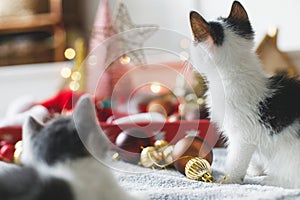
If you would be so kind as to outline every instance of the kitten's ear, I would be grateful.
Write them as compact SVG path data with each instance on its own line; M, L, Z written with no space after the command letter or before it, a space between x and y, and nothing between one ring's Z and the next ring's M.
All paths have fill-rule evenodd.
M43 125L33 117L31 115L25 122L23 126L23 130L26 132L31 134L40 132L41 130L44 126L45 125Z
M230 13L228 17L228 19L231 19L237 21L249 21L248 15L246 11L242 5L237 1L234 1L232 5L232 7Z
M76 105L76 107L73 113L73 115L76 120L76 122L83 122L89 124L87 123L94 122L96 119L96 114L94 106L94 104L89 96L90 95L83 95L78 101Z
M200 42L206 39L209 35L209 25L203 17L198 13L194 11L190 12L190 22L191 26L195 41Z
M78 101L75 109L73 113L73 117L76 128L80 138L86 147L92 155L98 158L103 156L106 151L108 148L109 143L108 139L103 132L99 126L96 114L95 105L92 101L89 95L86 94L81 97Z

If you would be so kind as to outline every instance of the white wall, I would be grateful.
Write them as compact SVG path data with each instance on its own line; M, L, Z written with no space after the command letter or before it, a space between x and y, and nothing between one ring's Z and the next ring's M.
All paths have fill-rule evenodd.
M194 9L196 0L195 1L169 0L122 0L128 9L132 22L137 25L158 25L162 29L168 29L191 38L191 34L189 24L189 12ZM96 8L101 0L90 0L86 2L85 8L87 16L85 16L85 25L88 31L92 30L93 22L93 18L95 17L97 10ZM178 41L174 41L174 37L162 36L159 41L155 40L146 40L145 43L164 43L168 43L172 46L176 42L175 48L179 48ZM108 0L110 6L113 19L115 19L118 9L120 0Z
M115 16L118 10L118 3L121 1L126 5L128 9L133 22L137 24L156 24L163 28L172 29L170 30L178 31L183 34L190 34L188 20L189 12L195 7L197 0L181 1L183 0L133 0L108 0L111 10L113 16ZM84 3L85 14L84 21L86 26L88 30L91 30L96 13L98 5L101 0L89 0Z
M173 30L179 32L183 34L189 35L189 22L188 22L190 10L194 7L194 1L172 0L173 1L167 0L124 0L125 6L126 4L131 15L133 21L137 24L156 24L163 28ZM114 4L112 6L113 12L116 13L117 11L117 5L116 5L118 1L114 0Z
M190 37L191 35L188 18L190 10L197 10L205 17L209 20L215 19L220 16L226 17L229 13L233 0L190 0L188 1L178 0L124 0L122 1L127 5L133 22L137 24L156 24L163 28L169 29ZM279 48L284 51L300 50L300 25L299 21L300 15L300 0L288 0L284 1L280 0L240 0L246 9L248 13L253 26L256 32L256 43L259 43L267 32L270 27L278 26L279 30ZM100 0L90 0L85 2L85 11L86 15L84 20L87 28L90 32L92 26L97 7ZM116 15L118 4L121 0L109 0L109 2L113 15ZM161 42L173 42L168 38L162 38Z
M17 98L21 98L25 96L29 96L38 101L42 101L48 98L57 93L61 86L63 80L60 75L60 71L62 67L71 66L67 63L55 63L51 64L43 64L25 65L5 67L0 67L0 81L1 79L0 90L1 94L2 94L0 102L0 118L4 116L7 108L10 103Z

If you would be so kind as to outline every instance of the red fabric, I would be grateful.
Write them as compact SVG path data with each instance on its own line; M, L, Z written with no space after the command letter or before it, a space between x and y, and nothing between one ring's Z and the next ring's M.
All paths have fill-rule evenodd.
M11 144L15 144L17 142L22 139L22 126L11 126L9 127L4 127L0 128L0 141L4 140L5 141Z
M81 92L82 93L76 93L68 89L63 89L65 90L61 90L58 94L51 98L46 100L46 101L39 103L41 105L45 107L49 110L50 113L60 113L64 110L66 110L68 111L73 109L76 103L80 97L81 96L85 93Z
M96 107L97 117L100 122L105 122L111 115L112 117L113 112L112 114L112 109L110 108L100 108Z
M37 105L41 105L45 107L49 110L50 113L60 113L64 110L68 110L68 111L73 109L75 105L78 100L84 93L76 93L70 90L66 89L62 90L54 96L40 103L37 103ZM22 139L22 126L11 126L7 127L4 127L0 128L0 141L4 140L12 144L14 144L18 141Z

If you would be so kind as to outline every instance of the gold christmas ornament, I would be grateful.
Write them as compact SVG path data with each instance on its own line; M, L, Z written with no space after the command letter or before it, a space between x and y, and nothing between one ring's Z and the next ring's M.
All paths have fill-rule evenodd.
M169 145L167 141L163 140L157 140L154 145L155 146L150 146L143 149L140 156L140 165L148 168L152 168L156 167L161 168L165 168L170 165L179 160L184 159L188 159L187 163L185 164L183 169L185 174L189 179L201 181L206 182L213 182L213 178L211 174L212 173L211 169L210 164L207 160L199 157L188 156L184 156L176 159L173 158L174 149L174 145Z
M159 164L162 159L161 155L157 152L155 147L151 146L144 148L141 153L140 158L140 164L145 167L149 168L154 167L158 164Z
M163 149L167 147L169 144L166 140L157 140L156 142L155 140L154 147L158 150Z
M21 161L22 149L22 145L23 147L22 141L18 141L15 145L14 159L14 163L18 165L21 165Z
M190 159L187 163L185 167L185 174L189 179L202 181L205 182L212 182L213 180L211 169L210 165L208 161L199 157L195 157L195 158Z
M173 162L173 158L172 155L174 147L172 144L171 146L167 146L163 149L162 154L164 161L165 164L169 164Z
M119 160L120 160L120 156L119 153L115 153L114 155L113 153L112 159L116 161Z
M150 146L143 149L140 156L140 164L145 167L151 168L152 167L164 168L172 164L173 160L172 154L173 152L173 145L169 145L169 143L167 141L163 140L157 140L154 144L154 146Z

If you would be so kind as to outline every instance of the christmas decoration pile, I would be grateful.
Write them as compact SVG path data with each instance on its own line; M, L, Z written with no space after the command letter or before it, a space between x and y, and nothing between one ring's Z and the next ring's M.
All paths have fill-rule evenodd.
M121 159L124 161L140 165L147 168L159 168L161 169L173 166L180 172L185 175L190 179L206 182L212 182L213 180L211 168L210 166L212 162L213 155L210 146L202 139L196 136L187 136L178 141L175 145L171 145L165 140L156 140L153 146L145 145L151 141L147 140L144 134L142 131L133 130L135 137L127 135L133 132L132 130L122 132L117 138L116 143L117 147L119 147L118 151ZM144 137L138 139L138 135ZM139 157L139 163L137 160Z

